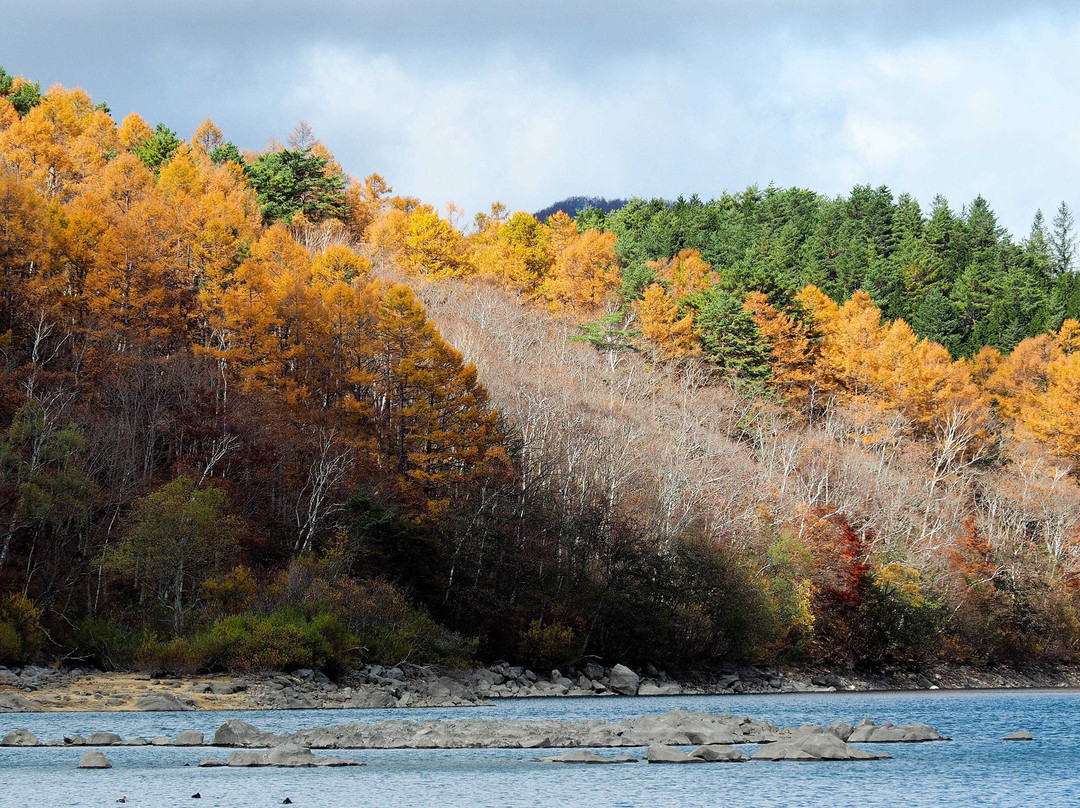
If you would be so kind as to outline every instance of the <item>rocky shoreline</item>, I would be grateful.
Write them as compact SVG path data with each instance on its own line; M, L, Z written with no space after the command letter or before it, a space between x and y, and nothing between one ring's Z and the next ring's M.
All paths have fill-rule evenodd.
M483 705L505 698L612 696L623 695L658 696L954 689L1080 687L1080 666L1034 666L1024 669L934 665L918 671L886 670L872 673L820 670L787 671L752 667L732 668L720 671L667 673L649 666L637 671L620 664L607 668L593 662L574 668L538 672L503 662L481 669L436 669L411 665L359 667L335 682L316 670L243 678L222 675L189 677L57 669L29 666L20 670L0 669L0 712L56 711L354 709L467 706Z

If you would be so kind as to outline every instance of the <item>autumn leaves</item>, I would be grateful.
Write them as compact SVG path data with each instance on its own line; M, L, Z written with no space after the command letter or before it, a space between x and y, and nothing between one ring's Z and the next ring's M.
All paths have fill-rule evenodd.
M211 159L224 140L212 121L202 124L190 143L155 143L160 134L133 113L118 126L83 91L55 88L25 116L5 115L0 132L0 264L3 270L0 327L22 341L39 320L49 325L50 370L76 367L89 378L188 351L210 360L218 370L220 407L227 410L231 391L270 396L289 405L298 420L324 420L378 454L371 460L409 478L435 497L456 476L471 474L497 453L501 435L474 371L428 322L422 305L407 287L372 278L370 261L349 248L345 205L325 211L301 198L291 220L263 227L267 211L238 161ZM429 208L384 200L390 189L373 177L352 196L357 216L347 224L356 236L370 231L375 255L385 250L395 265L434 276L457 273L467 262L460 233ZM328 244L313 253L293 237L324 218L336 225ZM319 151L309 144L290 156ZM332 154L311 163L329 167Z

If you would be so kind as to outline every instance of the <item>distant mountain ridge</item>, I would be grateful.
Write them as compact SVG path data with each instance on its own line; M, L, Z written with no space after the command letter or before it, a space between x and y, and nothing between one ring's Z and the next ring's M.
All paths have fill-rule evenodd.
M555 213L562 211L572 218L582 211L588 208L598 208L606 213L610 213L618 210L628 203L627 199L615 199L611 200L601 197L571 196L533 213L534 217L542 222Z

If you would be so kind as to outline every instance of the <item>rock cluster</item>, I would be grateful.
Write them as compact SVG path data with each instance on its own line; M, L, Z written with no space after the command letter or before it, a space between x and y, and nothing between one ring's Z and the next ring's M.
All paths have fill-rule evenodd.
M39 746L43 745L35 735L25 728L19 728L11 731L4 735L0 742L0 746L11 747L20 747Z
M283 767L288 768L362 766L363 762L333 757L317 756L308 749L292 743L287 743L274 746L265 751L233 750L225 761L207 757L200 762L199 767Z
M901 727L864 721L855 727L837 722L826 729L810 725L799 729L785 728L746 717L725 714L676 710L663 714L640 716L619 721L515 720L452 720L355 722L276 735L239 720L226 721L214 734L213 745L261 749L286 742L317 749L427 748L596 748L641 747L657 744L667 746L699 746L698 756L707 760L720 751L708 747L800 741L809 735L829 735L821 744L837 740L842 747L855 732L867 737L862 742L913 742L945 739L930 726L917 724Z

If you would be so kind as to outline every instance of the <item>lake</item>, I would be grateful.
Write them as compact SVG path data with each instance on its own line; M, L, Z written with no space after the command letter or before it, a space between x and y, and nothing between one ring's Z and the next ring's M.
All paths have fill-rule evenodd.
M534 758L553 752L533 750L362 750L327 753L366 761L367 767L328 769L197 769L203 755L223 757L223 750L162 747L116 747L104 749L114 768L102 771L76 770L79 748L0 748L0 806L108 806L125 796L127 806L245 808L280 805L287 796L295 806L549 806L563 808L634 806L707 806L714 808L925 806L1035 806L1051 808L1080 805L1080 690L1047 691L955 691L628 698L536 699L504 700L489 708L169 713L41 713L0 715L0 735L24 725L44 741L106 729L124 737L169 735L192 728L210 734L227 718L240 718L273 733L350 721L468 717L502 719L521 718L614 719L678 709L735 713L786 725L861 720L928 723L955 740L937 743L873 745L871 749L889 751L893 760L825 763L765 762L687 766L628 765L596 766L540 765ZM1026 728L1036 736L1036 742L1002 742L1004 733Z

